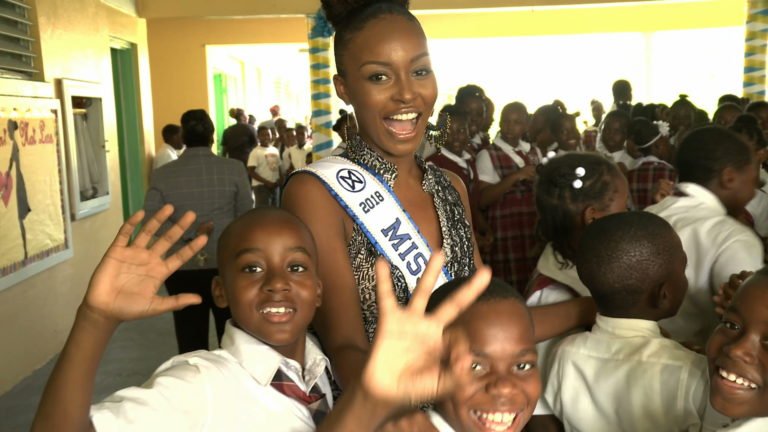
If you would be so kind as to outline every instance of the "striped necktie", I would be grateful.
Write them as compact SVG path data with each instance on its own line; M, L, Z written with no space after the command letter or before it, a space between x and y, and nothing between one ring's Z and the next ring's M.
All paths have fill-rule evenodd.
M273 388L285 395L307 406L310 413L316 426L321 422L330 411L330 407L327 399L321 390L318 381L314 384L308 394L304 391L285 373L278 368L273 378L271 384Z

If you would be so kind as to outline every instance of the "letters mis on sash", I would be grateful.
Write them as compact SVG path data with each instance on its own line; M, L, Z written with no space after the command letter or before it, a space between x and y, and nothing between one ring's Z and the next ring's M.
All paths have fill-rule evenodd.
M414 289L431 255L431 251L427 243L409 216L401 206L389 187L378 178L363 167L357 165L343 158L331 156L316 162L301 171L306 171L318 177L345 210L361 228L367 237L380 253L394 266L399 268L405 279L410 291ZM444 267L435 288L452 279Z

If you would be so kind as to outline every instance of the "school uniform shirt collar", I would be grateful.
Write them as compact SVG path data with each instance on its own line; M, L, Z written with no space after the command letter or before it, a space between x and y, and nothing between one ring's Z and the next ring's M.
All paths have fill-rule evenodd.
M571 263L564 267L561 263L564 259L557 254L552 247L551 243L548 243L541 255L537 264L537 270L542 274L573 289L581 296L591 296L590 292L580 279L577 273L576 266Z
M598 313L596 316L596 322L592 329L592 334L608 334L614 337L624 338L631 337L652 337L661 338L662 336L658 323L654 321L642 319L620 318L607 317Z
M469 167L467 161L471 159L471 155L466 151L462 151L462 154L459 156L444 147L440 149L441 154L442 154L449 159L457 164L464 169L468 171Z
M650 156L645 156L638 159L635 162L636 167L638 167L644 163L648 162L659 163L660 163L669 167L674 168L672 165L665 161L660 159L657 157L653 155L648 155Z
M256 382L263 386L269 386L277 370L281 367L291 370L298 376L303 377L307 388L311 388L324 373L326 369L330 369L330 361L322 352L319 347L310 337L306 335L304 368L296 361L284 357L272 348L261 341L233 325L230 319L226 324L226 329L221 344L221 348L226 351L236 359Z
M530 143L520 140L517 149L508 143L501 137L500 133L497 134L492 143L497 146L514 161L517 166L521 168L526 166L526 162L524 160L517 152L519 150L525 154L529 153L532 147Z
M683 182L678 184L676 187L688 197L694 199L719 215L723 216L727 215L727 210L716 195L706 188L694 183ZM681 197L678 199L685 199L686 197Z
M438 432L456 432L445 420L440 414L433 410L429 410L427 413L432 424L437 431Z

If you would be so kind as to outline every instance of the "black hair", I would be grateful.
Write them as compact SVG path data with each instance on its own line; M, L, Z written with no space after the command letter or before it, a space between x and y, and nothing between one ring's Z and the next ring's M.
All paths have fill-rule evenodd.
M263 130L267 130L271 132L271 128L269 126L263 125L259 125L257 128L257 133L262 131Z
M744 112L743 111L741 106L737 104L730 102L727 102L720 104L713 115L712 123L717 124L719 117L723 115L723 113L730 110L734 110L740 113Z
M458 89L455 98L455 104L462 106L474 98L480 98L485 104L486 97L485 92L480 86L473 84L468 84Z
M343 55L347 46L353 35L363 29L368 23L381 16L392 15L404 17L420 25L414 15L408 9L410 0L321 0L322 8L328 20L335 27L334 47L335 61L337 70L340 75L344 75L342 64Z
M579 244L576 257L576 266L579 277L589 290L600 312L606 315L616 317L625 317L647 298L649 291L665 283L674 257L674 243L677 235L671 225L660 216L647 212L627 212L606 216L593 222L586 228Z
M741 106L742 104L742 98L736 95L732 94L723 94L718 100L718 106L720 106L727 103L732 103L736 105Z
M244 109L240 108L230 108L228 112L229 116L234 119L239 121L240 117L245 115Z
M485 290L477 297L473 304L498 300L505 300L509 299L514 300L525 306L525 301L519 291L502 280L497 278L492 278ZM434 290L430 297L426 307L426 312L432 312L438 308L444 301L461 288L461 286L469 280L469 276L453 278L452 279Z
M694 114L694 120L691 127L697 127L706 125L711 123L708 113L704 110L696 107Z
M631 121L631 116L627 111L621 110L613 110L604 115L603 123L606 123L609 119L613 119L615 118L624 122L628 125Z
M202 109L193 109L185 112L181 117L182 140L187 147L201 147L210 146L213 142L213 137L215 130L212 120L206 111Z
M641 117L647 119L651 121L655 121L660 120L657 115L657 110L659 105L651 103L649 104L637 103L632 108L630 117L633 119Z
M500 117L499 123L500 125L502 120L508 112L513 111L517 111L522 113L527 117L528 113L526 106L522 103L517 101L509 103L503 107Z
M690 108L695 114L696 106L688 99L688 95L684 94L680 94L678 99L670 105L670 109L679 108Z
M172 124L168 124L163 127L161 132L164 143L168 143L175 136L180 133L181 129L180 125Z
M748 104L744 112L756 114L759 111L763 109L768 109L768 102L766 101L761 100L757 101L753 101Z
M752 164L752 149L744 140L733 132L719 126L706 126L690 131L678 146L675 165L677 169L680 182L691 182L706 187L714 180L718 178L725 168L730 167L740 170Z
M757 149L762 149L768 147L768 143L759 124L759 121L753 114L745 113L738 116L730 127L729 130L747 137L751 140L755 142Z
M632 141L639 152L645 156L649 156L652 151L652 146L642 147L658 136L660 132L658 126L646 118L639 117L633 119L630 123L628 129L628 138Z
M348 112L343 109L339 109L339 117L336 121L332 127L332 131L339 133L343 130L348 123L350 118L353 114Z
M572 263L575 256L575 247L572 243L573 232L580 226L583 212L590 205L602 210L610 206L610 199L615 190L615 180L623 178L620 170L615 164L603 156L594 153L574 152L554 157L546 163L538 166L538 174L535 186L535 198L538 215L537 234L543 242L551 242L553 248L562 259L561 264L566 266ZM575 187L576 179L579 187Z
M230 222L224 229L219 237L217 244L217 261L221 272L221 267L226 260L224 253L231 250L229 243L232 236L240 234L235 229L242 224L250 225L257 219L262 219L266 217L287 217L297 224L309 237L311 241L312 250L308 251L311 255L311 259L316 263L318 258L315 240L306 224L299 218L290 212L278 207L257 207L247 211ZM260 220L259 223L264 222Z
M456 119L461 119L468 120L468 113L463 109L456 105L448 104L442 107L438 115L436 127L441 128L447 128L449 123L454 121Z
M612 86L612 93L614 97L614 100L619 100L624 101L630 95L632 90L631 85L627 80L623 79L619 79L614 82Z

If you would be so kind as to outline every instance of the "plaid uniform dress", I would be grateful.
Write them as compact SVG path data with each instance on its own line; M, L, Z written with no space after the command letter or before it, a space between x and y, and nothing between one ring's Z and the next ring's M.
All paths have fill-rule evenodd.
M642 210L655 203L652 191L654 187L660 179L666 179L675 183L677 178L675 169L667 163L657 159L655 160L646 160L642 162L635 168L631 170L627 173L630 194L632 198L636 210Z
M500 200L487 208L487 219L494 238L489 253L481 258L490 265L494 276L500 278L522 292L525 288L538 259L537 239L535 233L537 217L533 189L533 182L525 180L516 184L502 196ZM495 144L486 149L499 178L503 179L521 169L508 154ZM529 165L538 165L538 157L533 146L528 153L516 150L517 154Z

